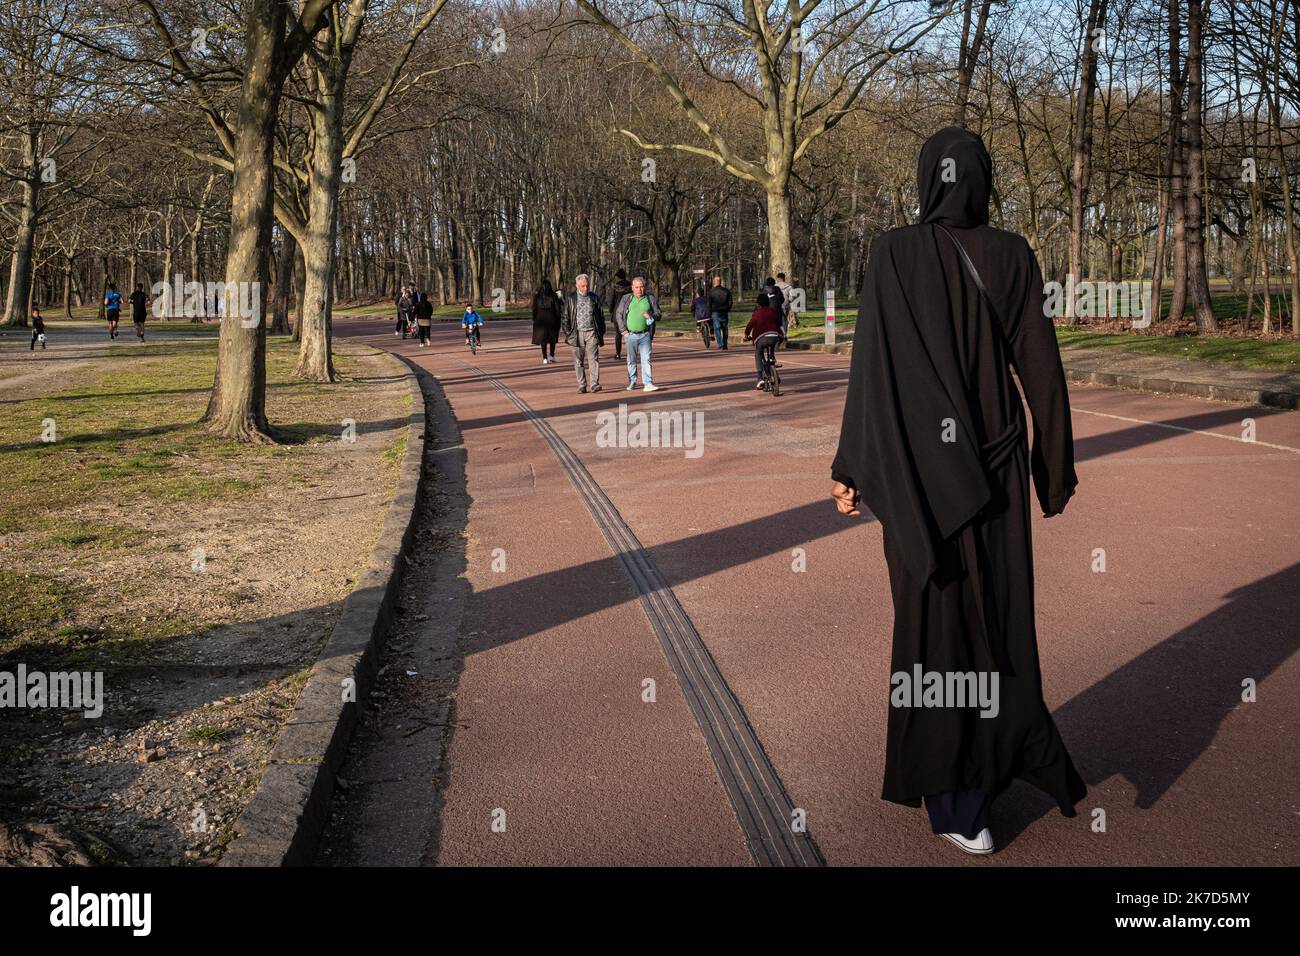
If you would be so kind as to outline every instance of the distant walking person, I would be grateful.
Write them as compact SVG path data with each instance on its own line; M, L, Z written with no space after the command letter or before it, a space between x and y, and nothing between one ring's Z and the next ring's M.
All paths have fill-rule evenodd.
M782 317L784 331L785 300L785 296L775 279L771 277L767 277L760 291L768 296L770 307L774 308Z
M832 496L841 514L856 515L864 503L881 525L895 613L882 799L927 810L933 831L970 853L991 853L990 805L1017 778L1044 791L1067 818L1087 792L1044 701L1035 625L1029 491L1031 475L1043 516L1060 515L1077 487L1068 393L1051 318L1044 310L1044 281L1033 251L1022 236L988 226L993 164L981 138L967 130L949 126L926 141L918 158L918 223L883 233L875 240L861 293L839 448L831 467ZM1021 392L1032 416L1033 448L1028 452ZM931 706L933 675L948 689Z
M394 334L403 336L406 332L416 304L416 299L413 286L408 283L400 289L395 301L397 310L397 324Z
M569 294L564 301L562 330L566 343L572 347L575 367L580 393L601 391L600 379L599 350L603 343L605 324L600 298L590 291L589 275L583 274L575 279L575 291Z
M31 314L32 328L32 335L29 350L34 350L38 340L43 351L46 347L46 337L44 321L39 309L34 307Z
M783 298L782 315L782 326L783 334L788 333L788 328L794 318L794 288L787 280L784 271L777 274L775 285L782 294ZM797 327L797 319L793 322Z
M616 271L615 276L606 298L606 311L611 316L615 315L623 297L631 292L631 285L627 278L625 270L621 268ZM615 325L614 332L615 359L622 358L623 332Z
M419 336L419 347L426 347L430 342L433 307L427 295L423 293L418 293L418 301L415 307L416 324Z
M540 346L543 365L555 363L555 349L560 333L563 307L549 280L544 279L532 302L532 344Z
M143 284L137 283L135 289L129 296L132 308L132 318L138 340L142 343L145 341L145 331L146 311L151 299L144 290Z
M638 275L631 281L631 291L622 297L618 307L615 319L617 327L623 332L627 343L628 391L636 388L638 360L640 365L643 390L649 393L658 390L652 380L652 342L654 323L662 317L656 297L646 293L646 279Z
M110 339L116 339L122 301L122 297L115 284L110 282L107 287L107 291L103 300Z
M714 335L720 350L728 350L728 335L729 313L732 307L732 293L723 283L721 275L714 275L713 280L713 286L709 291L708 296Z

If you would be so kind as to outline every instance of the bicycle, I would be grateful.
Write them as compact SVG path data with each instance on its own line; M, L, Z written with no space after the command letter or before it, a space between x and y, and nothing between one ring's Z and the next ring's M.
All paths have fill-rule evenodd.
M761 350L761 370L760 388L766 390L774 397L780 395L780 380L775 353L776 346L783 339L779 333L767 332L759 336L754 343L755 350Z
M711 319L707 320L696 319L696 324L702 340L703 345L706 350L710 349L712 341Z
M480 343L480 332L478 326L471 326L467 328L467 342L470 348L471 354L476 354L478 348Z

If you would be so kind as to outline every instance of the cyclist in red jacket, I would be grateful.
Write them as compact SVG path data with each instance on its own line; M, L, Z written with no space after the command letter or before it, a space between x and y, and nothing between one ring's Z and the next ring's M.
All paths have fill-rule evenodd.
M755 300L757 305L744 331L744 341L755 341L755 361L759 378L756 388L761 389L765 387L762 377L765 352L770 350L773 363L775 346L783 339L781 313L770 305L769 295L760 292Z

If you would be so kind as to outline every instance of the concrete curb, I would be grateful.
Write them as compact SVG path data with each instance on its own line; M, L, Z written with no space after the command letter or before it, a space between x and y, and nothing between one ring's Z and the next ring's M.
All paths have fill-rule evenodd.
M395 491L365 571L360 574L275 746L253 796L235 823L236 836L218 866L287 866L308 864L326 820L335 779L359 717L359 703L365 703L376 674L376 650L391 626L406 553L413 531L413 517L423 479L422 465L426 432L425 398L414 369L404 358L393 356L407 365L406 375L413 402L405 452ZM345 703L344 685L347 680L354 682Z
M851 354L852 348L852 338L845 340L839 341L829 346L824 343L808 342L798 340L788 341L785 347L789 350L802 351L810 351L846 355Z
M1290 410L1300 410L1300 394L1290 392L1250 387L1152 377L1138 374L1108 372L1074 366L1063 361L1067 381L1159 393L1173 394L1238 404L1266 406Z

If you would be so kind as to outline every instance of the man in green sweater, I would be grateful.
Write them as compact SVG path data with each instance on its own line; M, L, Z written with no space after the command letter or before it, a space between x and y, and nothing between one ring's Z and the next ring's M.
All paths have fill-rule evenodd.
M652 380L651 355L654 322L663 318L655 297L647 294L645 277L637 276L632 279L632 291L624 296L620 302L615 316L616 326L625 336L627 348L628 390L635 390L637 365L639 360L644 391L651 392L658 390Z

